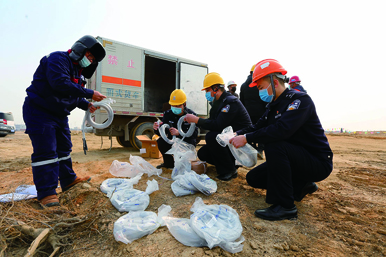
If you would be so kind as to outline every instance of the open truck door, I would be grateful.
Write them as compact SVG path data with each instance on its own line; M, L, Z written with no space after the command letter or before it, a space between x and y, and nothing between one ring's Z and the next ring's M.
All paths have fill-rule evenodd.
M179 69L180 67L180 88L186 93L187 97L187 107L191 109L196 112L199 117L206 118L208 117L208 111L210 107L205 97L205 91L202 91L204 78L208 72L208 67L188 63L180 62ZM205 131L199 129L198 139L204 139L205 135Z

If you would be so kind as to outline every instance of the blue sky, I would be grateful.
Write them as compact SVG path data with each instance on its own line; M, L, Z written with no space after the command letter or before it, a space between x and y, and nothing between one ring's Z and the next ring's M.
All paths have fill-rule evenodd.
M386 8L386 1L258 1L200 1L103 1L36 1L0 0L1 72L0 89L0 111L11 111L14 115L16 124L22 123L22 105L26 95L25 90L29 85L41 58L50 52L69 49L76 40L86 34L100 36L197 61L207 63L211 72L219 72L226 81L233 80L240 86L245 80L252 65L265 58L276 58L288 71L289 76L298 75L315 104L324 129L341 127L351 130L386 130L386 107L384 99L386 92L383 76L386 66L386 40L383 34L386 17L383 12ZM70 116L70 127L80 126L84 112L76 109Z

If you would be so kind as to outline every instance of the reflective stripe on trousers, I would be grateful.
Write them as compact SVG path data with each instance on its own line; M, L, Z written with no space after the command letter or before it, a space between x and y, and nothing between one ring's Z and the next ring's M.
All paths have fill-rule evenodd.
M33 162L32 161L31 166L34 167L50 164L64 160L70 159L71 157L71 155L69 155L65 157L58 158L42 161L37 162Z

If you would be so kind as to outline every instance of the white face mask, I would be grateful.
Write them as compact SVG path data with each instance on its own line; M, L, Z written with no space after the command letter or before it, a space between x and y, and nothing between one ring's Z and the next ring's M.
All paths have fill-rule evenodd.
M84 68L88 67L91 63L85 55L79 62L79 65L83 68Z

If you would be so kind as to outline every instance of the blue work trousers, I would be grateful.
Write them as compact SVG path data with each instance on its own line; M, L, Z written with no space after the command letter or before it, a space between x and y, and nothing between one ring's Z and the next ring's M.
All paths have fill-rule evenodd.
M286 208L290 208L294 206L294 195L300 195L303 188L309 182L318 182L327 178L333 170L333 158L332 154L312 154L303 147L283 141L279 142L265 144L265 152L266 162L249 171L246 177L247 183L254 188L267 189L266 198L266 202L270 204L278 204Z
M218 175L224 175L233 174L236 170L235 159L230 150L228 146L223 147L217 142L216 138L218 134L222 133L211 131L206 134L205 138L206 144L199 149L197 154L199 159L202 161L205 161L210 164L215 165Z
M33 180L37 190L39 200L47 196L56 194L56 190L59 181L62 188L64 188L70 184L76 179L76 175L72 168L72 161L70 155L72 148L71 135L67 117L59 118L34 107L26 100L23 106L23 118L26 125L26 134L28 134L31 140L33 148L33 153L31 156L32 164Z

